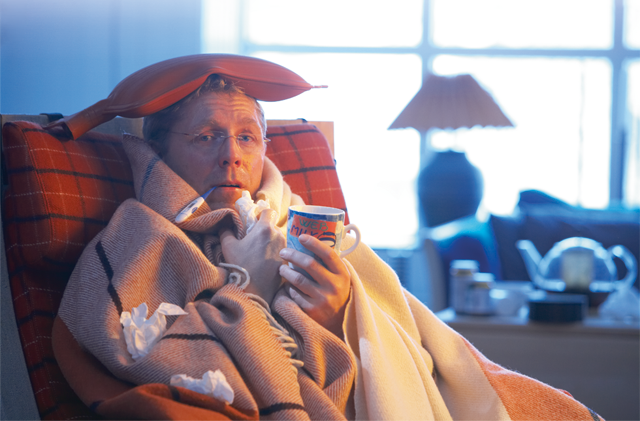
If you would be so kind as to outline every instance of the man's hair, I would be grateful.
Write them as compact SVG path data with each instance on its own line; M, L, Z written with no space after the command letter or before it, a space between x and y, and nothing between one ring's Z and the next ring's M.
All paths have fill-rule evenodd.
M237 94L246 95L243 89L225 80L218 75L214 74L208 77L203 84L190 94L181 100L170 106L149 116L144 117L143 124L143 138L158 151L162 157L166 151L166 139L173 126L182 117L182 111L186 104L206 93L225 93L231 95ZM246 96L254 101L261 118L260 123L262 127L262 135L266 137L266 122L263 109L256 99Z

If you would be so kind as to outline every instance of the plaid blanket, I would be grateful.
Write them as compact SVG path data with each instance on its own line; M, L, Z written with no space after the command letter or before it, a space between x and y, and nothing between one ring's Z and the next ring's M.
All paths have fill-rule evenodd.
M352 292L344 320L344 343L312 320L281 290L269 307L259 303L228 280L229 272L219 264L224 261L217 232L222 224L235 224L240 239L245 231L234 209L211 211L205 203L189 220L177 225L172 222L179 211L198 195L137 138L126 138L124 144L132 166L137 197L122 204L107 227L87 247L67 286L54 331L54 346L63 372L82 400L100 415L113 418L186 419L483 419L599 419L597 415L561 391L493 364L401 287L393 271L363 243L345 259L351 274ZM163 301L183 307L188 315L168 317L168 330L147 356L135 361L128 354L119 315L145 302L152 313ZM231 404L169 384L170 376L183 373L199 379L206 371L222 370L236 396ZM266 160L262 186L257 198L265 200L280 213L278 225L285 229L287 207L302 201L290 192L274 165ZM298 368L273 326L284 327L300 348L295 357L305 364ZM354 241L347 236L345 246ZM277 323L266 316L272 313Z

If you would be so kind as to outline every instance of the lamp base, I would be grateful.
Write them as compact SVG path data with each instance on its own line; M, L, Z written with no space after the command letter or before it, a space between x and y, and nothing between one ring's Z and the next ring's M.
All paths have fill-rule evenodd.
M428 227L432 227L446 223L456 219L475 214L482 198L483 192L483 180L480 171L469 162L464 152L459 152L451 150L436 152L430 162L421 171L418 178L418 194L423 214Z

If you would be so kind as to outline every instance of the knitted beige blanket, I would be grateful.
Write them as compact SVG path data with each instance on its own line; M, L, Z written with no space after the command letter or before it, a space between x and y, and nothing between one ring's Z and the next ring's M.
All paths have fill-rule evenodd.
M479 420L518 419L598 419L596 415L566 393L493 364L401 287L395 273L363 243L346 259L352 280L352 293L344 320L345 343L311 320L282 290L267 308L229 280L229 271L219 265L224 261L217 233L222 224L235 224L240 239L245 233L236 211L229 209L211 211L205 203L188 221L174 225L175 216L198 194L174 173L140 140L129 136L123 141L133 169L137 200L130 199L121 205L106 228L88 245L69 282L58 314L77 342L119 379L136 385L169 384L170 376L181 373L198 379L209 370L222 370L235 395L230 407L244 414L257 414L264 419L364 419L468 419ZM147 355L134 361L127 349L119 315L146 302L151 313L163 302L180 306L189 314L168 317L168 329ZM279 225L285 230L287 207L302 201L292 193L273 164L266 159L262 186L257 196L279 212ZM277 327L284 327L300 348L296 352L286 347ZM202 400L189 400L189 405L221 408L220 403L203 395ZM85 402L101 413L100 402ZM353 240L348 236L344 248Z

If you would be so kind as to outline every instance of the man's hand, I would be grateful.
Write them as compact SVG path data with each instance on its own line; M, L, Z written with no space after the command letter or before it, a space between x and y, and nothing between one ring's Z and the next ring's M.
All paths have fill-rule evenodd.
M277 213L271 209L266 209L260 214L259 219L250 232L242 240L238 240L230 229L222 231L220 235L222 251L226 262L240 266L247 270L251 278L251 282L244 291L256 294L263 298L267 303L271 302L282 281L278 269L283 263L279 253L286 245L286 237L276 225Z
M284 264L280 268L280 274L294 286L290 290L291 298L314 320L339 337L343 338L342 326L346 304L350 293L350 275L348 269L335 250L314 237L304 234L299 237L300 244L317 255L323 262L324 266L312 257L293 249L285 248L281 250L280 256L284 259L305 270L313 279L308 278Z

